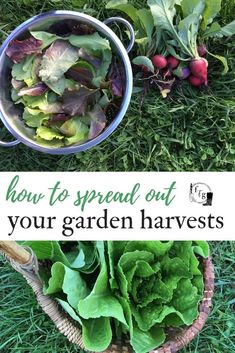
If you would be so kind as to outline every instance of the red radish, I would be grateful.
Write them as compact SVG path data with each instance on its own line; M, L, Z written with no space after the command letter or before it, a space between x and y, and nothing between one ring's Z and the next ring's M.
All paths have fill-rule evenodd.
M167 64L169 68L169 69L173 70L177 68L179 66L180 62L178 59L173 56L168 56L167 59Z
M165 57L161 55L156 55L152 57L152 62L155 67L159 69L164 69L167 65L167 61Z
M208 84L208 72L207 67L208 69L208 63L206 59L202 58L195 58L197 59L193 59L190 64L190 68L193 75L194 76L198 78L207 86Z
M204 44L200 44L202 45L199 45L197 49L198 49L198 54L199 52L200 57L205 57L207 53L207 49L205 45Z
M195 87L199 87L200 86L203 84L203 81L199 78L192 75L190 75L188 79L190 84Z

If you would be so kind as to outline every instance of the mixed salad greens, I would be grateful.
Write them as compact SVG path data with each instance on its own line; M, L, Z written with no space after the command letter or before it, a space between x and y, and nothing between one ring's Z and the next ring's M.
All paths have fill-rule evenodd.
M198 316L198 307L203 295L204 287L203 272L199 257L205 258L209 256L209 245L203 241L164 241L84 241L72 242L30 241L24 244L31 247L43 264L40 268L40 274L44 287L44 293L52 296L82 329L83 341L87 350L99 352L105 350L110 344L113 339L128 339L136 353L145 353L161 345L166 341L166 337L169 327L178 327L191 325Z
M109 41L98 33L85 26L67 24L58 24L57 28L51 28L55 32L32 31L26 39L20 40L13 40L8 47L6 53L13 62L12 71L12 86L11 97L15 104L24 104L24 109L22 117L28 127L35 128L35 139L45 145L56 147L79 144L97 137L107 126L109 117L108 111L110 106L114 106L117 111L123 95L125 79L123 70L118 60L112 53Z

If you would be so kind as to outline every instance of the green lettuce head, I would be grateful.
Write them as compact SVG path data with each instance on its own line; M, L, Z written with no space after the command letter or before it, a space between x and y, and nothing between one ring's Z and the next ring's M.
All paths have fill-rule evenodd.
M38 260L49 260L50 272L47 267L41 266L40 273L44 286L44 293L53 297L82 329L82 336L84 344L87 350L101 352L108 348L113 339L128 339L136 353L146 353L163 344L166 340L167 331L169 327L190 326L198 316L198 306L203 297L204 284L202 270L198 257L209 257L209 250L207 242L187 241L183 242L171 241L167 242L155 241L98 241L58 242L44 241L40 242L32 241L24 244L31 247L37 256Z
M134 349L138 353L145 353L161 345L166 340L166 335L167 327L177 327L185 325L191 325L198 315L198 306L203 294L203 277L199 261L196 256L197 253L204 257L208 256L209 252L207 243L201 242L175 242L171 241L167 242L153 241L131 241L127 242L107 242L108 247L110 274L110 284L111 288L119 299L124 309L129 328L130 342ZM125 331L125 327L116 322L116 332L118 336Z

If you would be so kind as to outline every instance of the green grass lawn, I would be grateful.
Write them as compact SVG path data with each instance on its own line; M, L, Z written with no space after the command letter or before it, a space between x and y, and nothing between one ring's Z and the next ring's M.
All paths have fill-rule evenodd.
M27 285L21 275L12 270L6 262L0 259L0 353L71 353L80 351L74 345L69 343L65 337L58 333L54 325L42 311L36 301L31 289ZM212 313L204 329L200 334L182 353L235 353L235 279L234 275L235 269L235 242L216 242L211 244L212 255L215 266L215 276L216 274L214 305Z
M161 98L158 91L152 91L140 105L140 96L133 95L132 101L128 111L121 124L112 136L92 150L78 154L66 156L49 156L33 151L22 145L9 149L0 148L0 171L7 171L149 171L235 171L235 38L210 42L210 51L227 57L230 70L225 76L220 75L224 67L218 62L210 59L209 86L207 90L199 90L190 88L186 83L177 87L172 95L166 101ZM53 9L60 9L81 10L81 0L44 0L40 1L28 0L0 0L0 41L4 40L7 34L23 21L36 14ZM113 14L104 10L105 1L88 0L83 11L102 20ZM220 22L226 24L234 19L235 9L235 0L223 0ZM140 7L147 2L142 0L131 1ZM6 129L1 129L0 137L7 136Z

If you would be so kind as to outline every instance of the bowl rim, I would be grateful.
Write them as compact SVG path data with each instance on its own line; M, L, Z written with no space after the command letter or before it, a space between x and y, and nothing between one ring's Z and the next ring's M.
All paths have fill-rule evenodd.
M126 89L120 109L117 115L109 126L97 137L79 145L74 145L63 147L48 147L41 145L34 141L26 137L23 133L16 131L6 115L2 110L0 100L0 118L11 134L18 140L27 146L37 151L51 154L62 155L81 152L91 148L102 142L113 133L122 120L129 106L131 98L133 86L133 75L130 60L127 52L121 41L113 31L105 24L99 20L89 15L74 11L62 10L56 10L43 13L32 17L25 21L13 30L3 43L0 49L0 61L4 60L3 57L8 46L11 41L29 29L30 25L40 24L43 20L55 17L62 18L65 16L71 16L71 19L79 20L83 20L95 26L96 29L108 37L117 48L121 57L125 69L126 79Z

